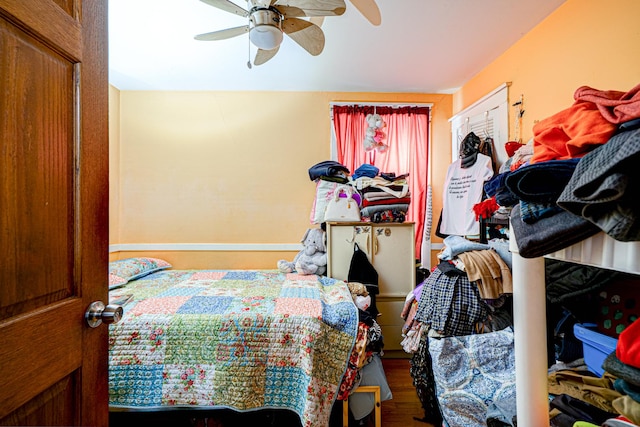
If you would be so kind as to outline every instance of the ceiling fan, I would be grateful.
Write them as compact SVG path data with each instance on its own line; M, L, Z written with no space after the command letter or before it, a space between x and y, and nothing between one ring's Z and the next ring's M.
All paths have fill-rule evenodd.
M381 23L381 13L377 4L375 0L349 0L352 4L363 16L366 19L374 26L379 26ZM314 17L310 19L310 20L319 26L322 26L324 17Z
M262 65L275 56L283 40L283 32L308 52L312 55L317 56L323 51L325 42L324 34L319 26L305 19L300 19L305 17L336 16L342 15L346 9L344 0L247 0L248 9L243 8L229 0L200 0L207 4L220 9L250 19L246 25L226 29L197 35L194 39L205 41L222 40L249 33L249 39L258 49L254 61L254 65ZM250 61L247 66L252 67Z

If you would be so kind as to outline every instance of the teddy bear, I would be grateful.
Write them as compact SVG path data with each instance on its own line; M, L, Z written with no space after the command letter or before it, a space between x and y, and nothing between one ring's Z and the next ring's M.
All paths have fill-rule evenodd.
M351 294L353 300L355 304L360 310L365 311L368 309L371 304L371 299L365 285L359 282L347 282L347 285Z
M311 275L309 274L324 275L326 272L327 261L326 246L326 232L320 228L308 228L302 239L303 249L294 257L293 261L279 260L277 263L278 270L284 273L289 273L296 272L303 275Z
M379 114L369 114L365 117L368 127L365 132L364 147L367 152L375 149L381 153L387 150L388 146L382 142L385 136L384 132L382 130L386 125L382 118Z

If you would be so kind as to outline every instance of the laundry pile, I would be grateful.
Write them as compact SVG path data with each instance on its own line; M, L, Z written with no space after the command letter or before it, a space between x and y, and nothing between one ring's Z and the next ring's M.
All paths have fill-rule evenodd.
M378 168L372 165L364 164L357 169L352 176L354 186L362 196L362 202L361 215L365 221L369 221L378 223L383 222L404 222L411 202L411 196L407 179L408 174L405 174L397 176L393 173L380 173Z
M369 164L362 164L351 176L349 169L336 161L323 161L309 168L309 176L311 180L316 182L316 194L310 216L311 223L318 224L325 222L325 214L327 207L336 194L344 191L345 195L350 195L358 206L361 221L378 223L391 222L405 222L411 201L411 193L409 189L408 174L397 175L392 172L380 172L377 167Z

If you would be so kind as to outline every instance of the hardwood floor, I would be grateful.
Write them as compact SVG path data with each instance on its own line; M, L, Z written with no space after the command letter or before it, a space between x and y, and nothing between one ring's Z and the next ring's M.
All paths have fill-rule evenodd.
M381 409L382 427L431 427L433 425L413 419L424 417L424 411L419 400L410 375L410 363L409 359L387 359L383 357L382 360L388 383L393 395L392 399L381 403Z
M179 411L131 413L111 413L110 420L110 427L115 427L151 425L155 427L225 427L250 425L255 426L300 427L299 419L295 414L285 411L238 413L226 410L212 412L206 411L188 412ZM388 358L383 357L382 361L389 386L393 395L393 399L382 402L381 407L381 427L433 427L432 425L415 419L424 417L424 411L419 400L410 375L410 360L405 358ZM330 427L342 427L342 405L338 402L335 406L330 423ZM373 417L368 417L364 426L369 427L374 427ZM350 427L358 425L350 422Z

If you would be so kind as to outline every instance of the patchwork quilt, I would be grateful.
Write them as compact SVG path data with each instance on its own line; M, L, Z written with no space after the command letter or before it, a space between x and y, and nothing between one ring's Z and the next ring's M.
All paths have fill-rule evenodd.
M111 409L160 409L168 407L229 408L242 411L264 408L290 409L299 415L303 426L326 426L356 338L359 315L344 281L313 275L286 274L275 271L164 270L131 282L110 292L111 301L126 294L133 296L124 306L124 316L120 322L109 326L109 397Z

